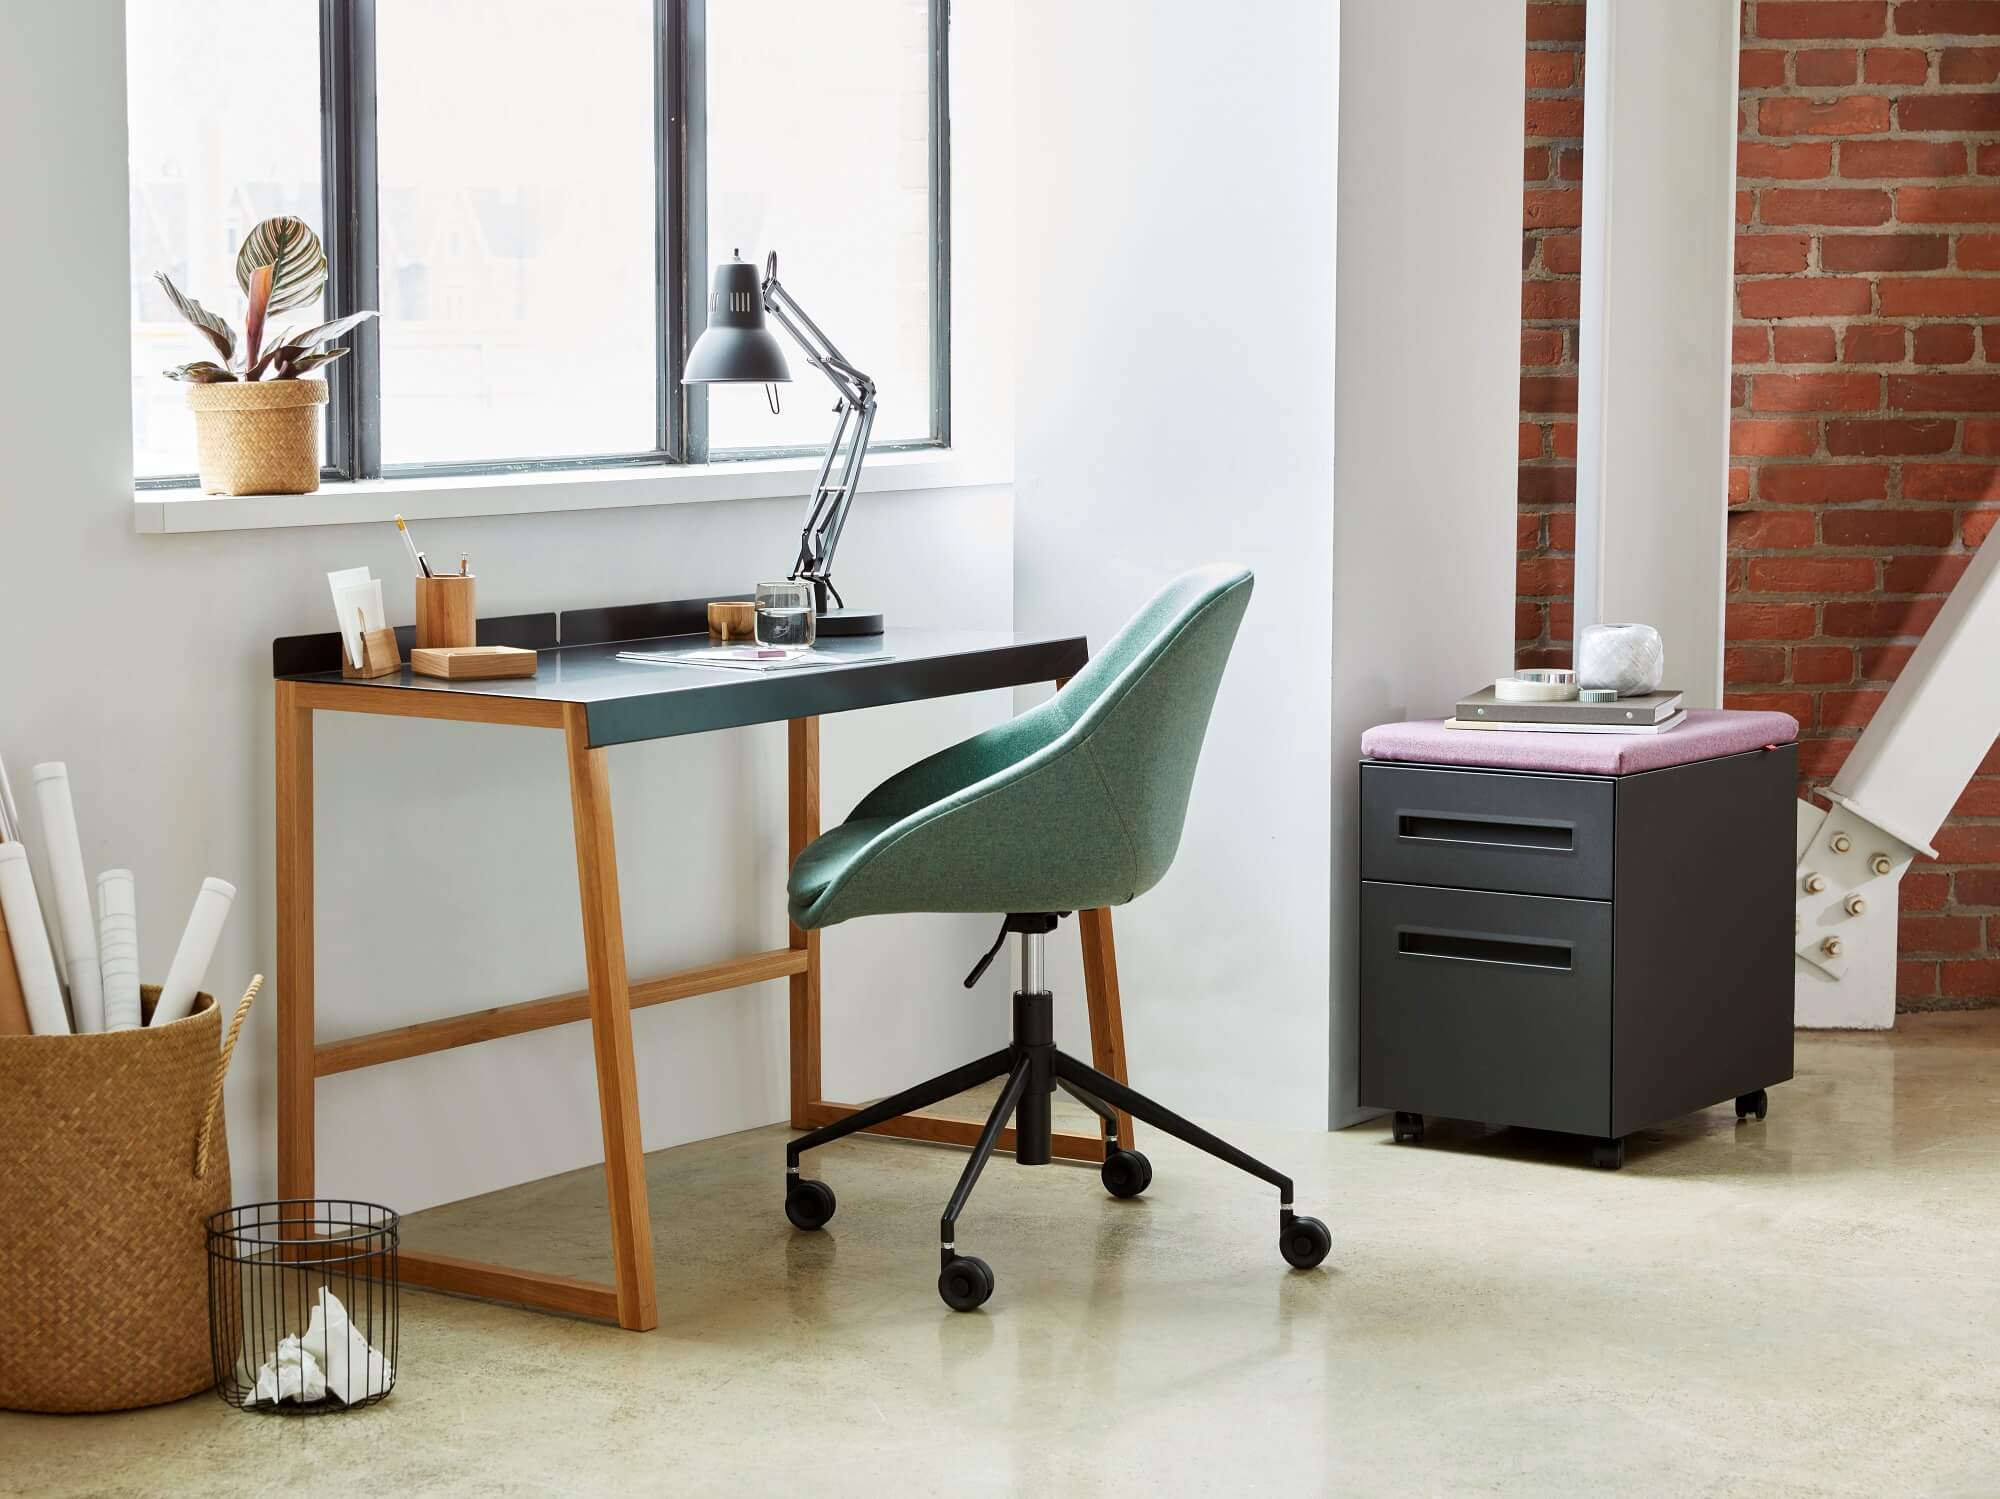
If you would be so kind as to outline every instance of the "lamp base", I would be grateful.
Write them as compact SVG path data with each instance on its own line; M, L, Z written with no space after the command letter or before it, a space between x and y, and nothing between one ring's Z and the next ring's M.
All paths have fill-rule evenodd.
M842 608L820 612L815 619L817 636L838 638L878 636L884 633L884 616L881 612Z

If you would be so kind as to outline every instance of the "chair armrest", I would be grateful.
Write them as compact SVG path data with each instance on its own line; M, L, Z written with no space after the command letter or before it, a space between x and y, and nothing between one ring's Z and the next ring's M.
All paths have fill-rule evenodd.
M896 821L1015 766L1052 744L1068 725L1052 699L1017 717L922 759L877 786L854 809L849 819L878 818Z

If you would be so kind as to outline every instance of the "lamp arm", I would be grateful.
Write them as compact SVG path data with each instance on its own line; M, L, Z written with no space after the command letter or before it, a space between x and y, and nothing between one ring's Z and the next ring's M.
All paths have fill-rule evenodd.
M780 323L805 354L806 359L832 383L843 400L856 407L872 403L876 393L875 382L847 360L776 277L774 253L767 262L767 273L761 287L765 310Z
M800 347L808 362L822 373L838 392L836 428L826 453L804 527L792 576L813 582L816 610L825 613L827 593L840 602L831 580L832 560L858 487L876 410L876 385L847 359L777 279L775 252L768 257L761 293L764 307ZM845 450L839 481L832 478L836 460L842 459Z

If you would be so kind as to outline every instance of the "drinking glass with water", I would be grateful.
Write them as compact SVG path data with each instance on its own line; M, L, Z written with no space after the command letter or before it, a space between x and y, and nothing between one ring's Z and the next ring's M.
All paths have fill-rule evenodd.
M811 584L796 580L761 583L755 593L754 633L757 644L766 647L811 648L815 639L815 618Z

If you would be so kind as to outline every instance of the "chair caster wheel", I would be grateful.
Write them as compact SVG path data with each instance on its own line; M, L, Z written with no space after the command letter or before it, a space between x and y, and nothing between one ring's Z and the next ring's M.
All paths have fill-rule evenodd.
M939 1294L946 1304L955 1311L970 1312L979 1308L991 1297L995 1283L992 1269L983 1259L969 1256L955 1256L944 1266L938 1281Z
M1100 1173L1102 1185L1110 1195L1122 1199L1138 1197L1149 1187L1153 1176L1153 1171L1147 1156L1134 1150L1114 1149L1104 1160Z
M1591 1153L1592 1164L1598 1168L1612 1170L1622 1169L1625 1155L1625 1144L1622 1137L1601 1139L1593 1142Z
M1407 1141L1420 1144L1424 1138L1424 1116L1420 1113L1397 1111L1394 1116L1392 1127L1392 1134L1395 1144Z
M1768 1112L1768 1098L1766 1090L1758 1089L1751 1093L1739 1096L1735 1102L1736 1119L1742 1120L1752 1114L1759 1120L1766 1119Z
M1311 1269L1320 1264L1330 1252L1331 1244L1330 1232L1325 1224L1316 1218L1295 1216L1289 1224L1281 1226L1280 1241L1281 1252L1288 1263L1298 1269Z
M806 1231L820 1230L835 1215L836 1199L832 1190L825 1182L809 1179L794 1179L787 1191L785 1206L786 1216L795 1228Z

